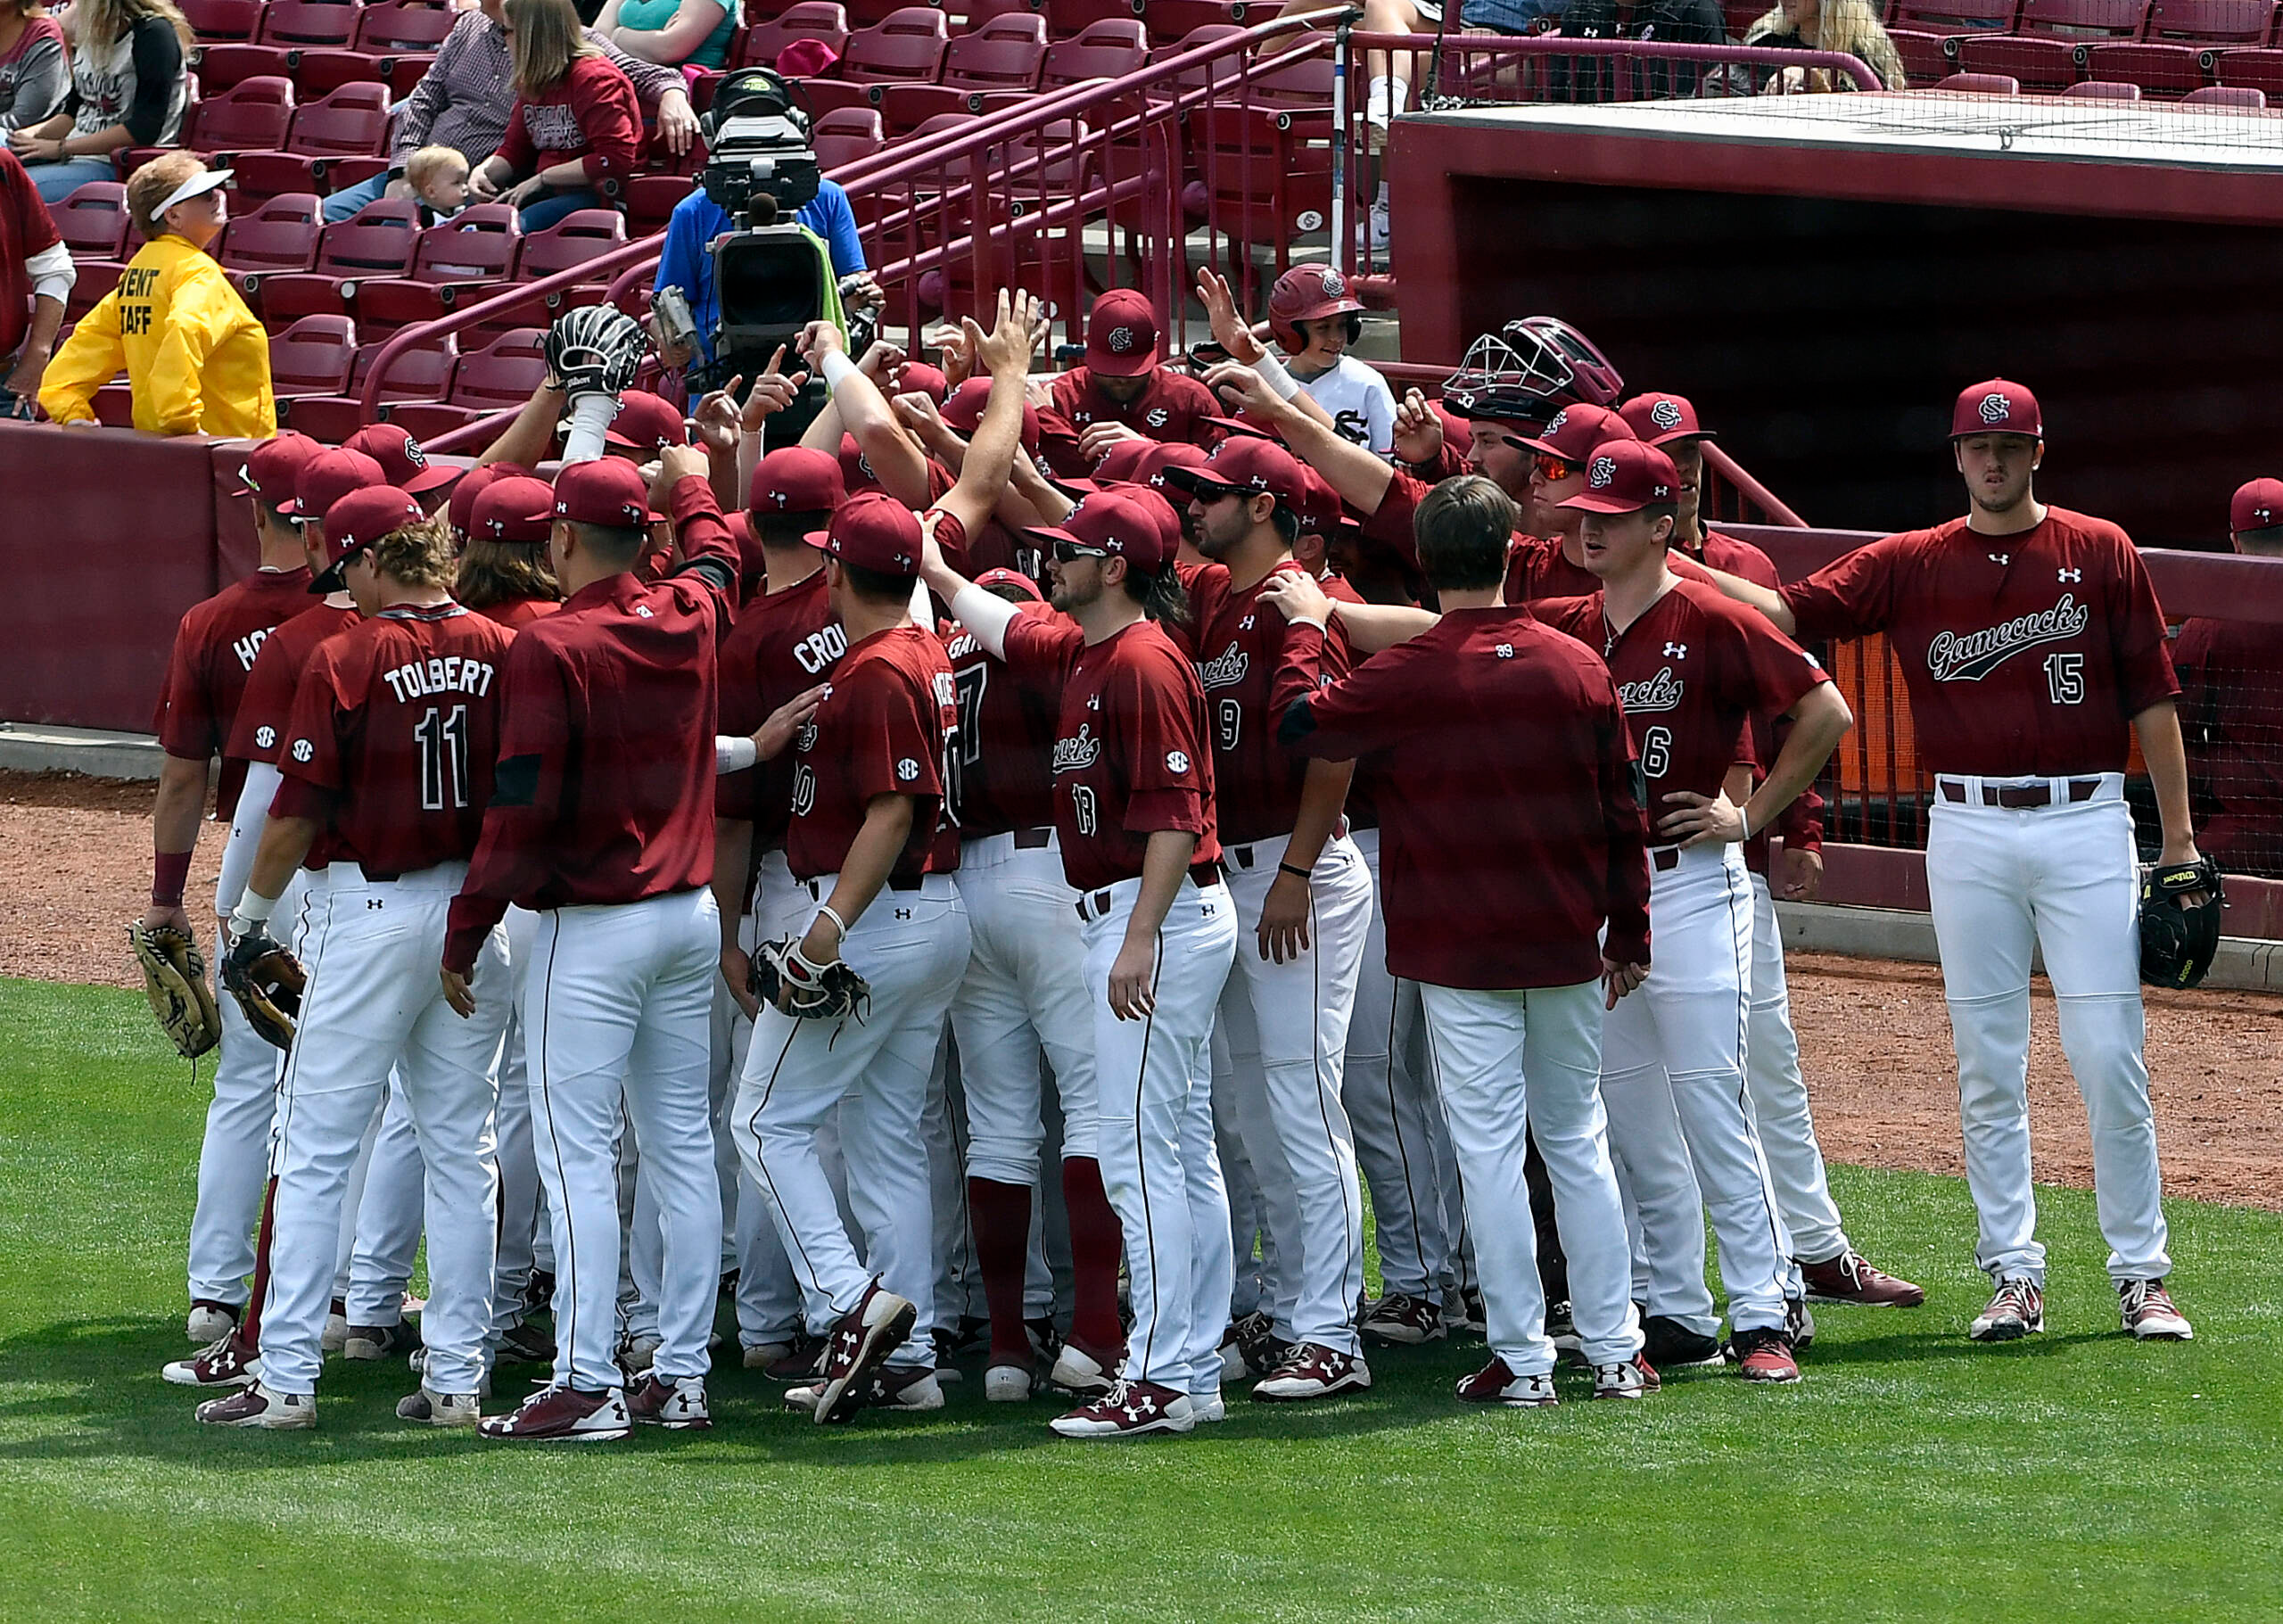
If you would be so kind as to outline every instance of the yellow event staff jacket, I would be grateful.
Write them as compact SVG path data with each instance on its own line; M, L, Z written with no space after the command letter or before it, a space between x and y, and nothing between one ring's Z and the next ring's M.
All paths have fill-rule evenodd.
M276 433L267 334L212 258L179 237L166 234L144 245L121 275L118 285L80 321L43 375L38 401L50 418L59 424L92 417L94 394L124 367L132 390L134 427L146 433L265 440Z

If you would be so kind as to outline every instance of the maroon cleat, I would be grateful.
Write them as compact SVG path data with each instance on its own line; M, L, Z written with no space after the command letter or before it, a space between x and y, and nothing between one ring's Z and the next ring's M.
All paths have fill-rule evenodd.
M261 1370L259 1350L247 1344L239 1330L233 1329L191 1359L169 1362L162 1367L162 1378L170 1384L212 1389L238 1388L257 1381Z
M1594 1366L1594 1398L1622 1400L1644 1397L1661 1389L1661 1377L1644 1357L1636 1355L1631 1361Z
M1730 1340L1731 1356L1738 1364L1740 1375L1747 1381L1776 1384L1797 1382L1801 1375L1788 1337L1780 1330L1757 1327L1735 1331Z
M916 1307L911 1301L884 1290L876 1280L869 1284L860 1304L841 1317L830 1333L820 1365L814 1416L819 1424L844 1423L863 1406L872 1389L870 1379L909 1335L916 1318Z
M537 1389L512 1413L482 1420L477 1430L486 1439L513 1441L615 1441L631 1436L631 1422L622 1389L591 1392L556 1385Z
M1372 1382L1369 1367L1360 1355L1347 1354L1321 1344L1302 1342L1294 1346L1277 1367L1252 1388L1253 1399L1265 1402L1305 1402L1368 1389Z
M1516 1375L1501 1358L1494 1356L1482 1369L1455 1383L1455 1396L1463 1402L1498 1405L1509 1407L1554 1407L1559 1402L1551 1372Z
M1195 1409L1188 1394L1149 1381L1120 1380L1103 1396L1051 1422L1051 1429L1061 1437L1080 1439L1113 1439L1161 1432L1187 1433L1196 1425Z
M1851 1249L1828 1260L1800 1265L1808 1296L1812 1301L1867 1307L1916 1307L1923 1305L1926 1298L1923 1287L1880 1271Z
M711 1425L704 1380L693 1377L669 1382L652 1373L627 1394L626 1407L630 1418L637 1423L655 1425L670 1430L707 1430Z

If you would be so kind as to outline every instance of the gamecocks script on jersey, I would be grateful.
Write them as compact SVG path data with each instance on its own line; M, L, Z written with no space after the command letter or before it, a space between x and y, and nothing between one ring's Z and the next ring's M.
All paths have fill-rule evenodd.
M1628 713L1673 711L1679 707L1685 693L1685 682L1674 677L1671 667L1666 666L1647 680L1619 684L1619 695L1622 709Z
M1091 723L1083 723L1076 736L1058 739L1053 751L1052 768L1054 772L1083 771L1092 766L1100 756L1103 747L1102 741L1091 734Z
M1237 643L1232 641L1223 654L1211 660L1199 663L1198 666L1201 686L1207 691L1242 683L1249 670L1249 656Z
M1979 631L1961 634L1945 631L1936 635L1928 647L1927 664L1936 680L1980 680L2014 654L2047 643L2067 640L2083 632L2089 622L2089 608L2078 605L2073 593L2065 593L2051 609L2025 615Z

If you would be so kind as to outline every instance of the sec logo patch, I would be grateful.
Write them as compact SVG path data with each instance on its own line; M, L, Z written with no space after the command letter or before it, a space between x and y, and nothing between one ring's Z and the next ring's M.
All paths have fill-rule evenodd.
M313 745L310 740L304 738L294 741L292 749L293 757L298 763L306 763L310 761L314 754Z
M255 741L258 746L267 749L275 746L276 739L275 730L267 725L258 728L255 736Z
M1176 774L1186 774L1191 763L1184 751L1175 750L1168 753L1166 758L1166 767L1171 772Z
M918 762L911 758L902 758L896 764L896 773L899 779L907 782L914 780L919 776L919 769Z

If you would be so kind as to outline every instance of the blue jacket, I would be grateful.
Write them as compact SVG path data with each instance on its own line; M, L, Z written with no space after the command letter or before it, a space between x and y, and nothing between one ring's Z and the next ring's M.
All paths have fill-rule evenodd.
M708 338L720 316L708 245L717 237L736 228L730 215L698 187L681 201L671 215L653 290L679 286L688 298L698 334L699 360L711 360ZM868 268L859 238L855 218L845 192L837 182L822 179L817 197L792 216L826 241L836 276L844 277Z

